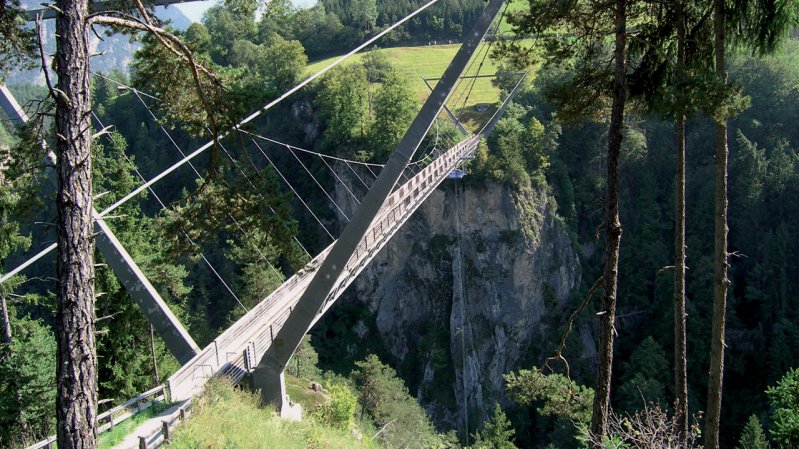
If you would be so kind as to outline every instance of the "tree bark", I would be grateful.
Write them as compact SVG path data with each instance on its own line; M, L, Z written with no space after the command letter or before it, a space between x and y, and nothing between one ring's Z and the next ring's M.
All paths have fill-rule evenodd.
M57 4L60 11L56 19L56 35L57 49L55 59L58 82L54 94L56 100L57 162L58 185L57 202L58 215L56 220L58 249L57 264L57 298L56 335L58 344L56 378L57 386L56 407L57 429L57 444L59 449L92 448L96 446L97 397L95 327L92 215L91 151L89 68L88 0L59 0Z
M622 231L619 213L619 193L618 172L619 158L623 135L626 77L626 0L615 0L615 34L613 96L608 142L606 215L605 217L606 231L605 266L603 278L605 287L600 318L600 348L597 381L592 413L591 432L603 440L606 431L609 408L612 372L615 314L616 310L618 267L621 235Z
M719 118L716 125L715 192L714 294L712 330L708 390L707 415L705 425L705 449L719 449L719 429L722 394L725 343L726 303L728 286L727 215L727 167L728 155L726 118ZM727 76L725 64L725 7L724 0L714 0L714 30L716 75L726 84Z
M5 289L4 287L0 285L0 305L2 314L3 326L3 342L7 344L11 344L13 340L12 337L12 333L7 307L7 301Z
M12 334L7 307L7 297L5 287L0 284L0 304L2 309L3 341L8 344L12 343ZM8 169L10 157L10 150L5 146L0 146L0 187L4 186L6 182L6 172ZM6 210L0 210L0 226L6 226L8 225L6 216L7 212ZM2 261L0 261L0 274L4 273L4 267ZM2 4L2 0L0 0L0 4Z
M685 447L685 437L688 432L688 403L686 325L686 287L685 280L686 266L685 227L686 211L685 206L686 192L685 159L686 153L685 140L686 120L685 109L682 102L679 102L676 123L677 156L675 228L675 266L674 287L675 389L675 414L674 419L677 425L681 447ZM686 59L685 49L686 29L685 2L681 0L677 20L677 79L679 95L685 96L683 85Z

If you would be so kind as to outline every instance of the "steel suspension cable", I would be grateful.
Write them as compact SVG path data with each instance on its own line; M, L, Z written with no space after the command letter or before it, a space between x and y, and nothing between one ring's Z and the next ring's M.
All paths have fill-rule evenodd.
M270 138L243 129L238 132L251 136L285 148L294 155L303 166L307 173L308 169L304 165L297 157L294 150L314 155L320 158L323 162L350 194L357 203L360 204L360 202L334 170L328 163L326 159L330 159L340 162L358 164L366 166L370 165L382 167L384 165L351 160L328 155L321 153L308 150L301 148Z
M267 264L279 277L283 276L268 260L257 245L246 237L247 235L243 228L236 218L228 211L226 211L227 217L232 220L242 234L243 237L253 246L260 256ZM163 125L159 124L158 126L181 156L185 157L185 153L175 141L167 129ZM150 115L154 122L158 124L158 119L140 95L138 90L133 89L133 92ZM196 168L191 162L187 162L198 178L202 178L202 176ZM220 140L217 144L227 153ZM239 199L244 199L240 196L239 194Z
M345 163L350 170L351 170L356 177L361 183L365 188L369 189L370 187L352 167L348 162L345 162Z
M253 120L265 112L269 110L335 67L353 55L372 44L383 36L410 20L437 2L439 0L431 0L360 45L346 54L340 57L312 76L301 82L279 97L246 118L232 128L236 129ZM213 146L220 139L229 133L229 131L216 138L207 142L144 184L135 189L104 210L97 214L101 218L105 216L151 186L167 176L189 161ZM35 255L19 266L0 277L0 284L17 274L55 249L57 245L54 243Z
M373 163L348 159L330 155L301 148L273 138L267 137L245 129L239 129L238 132L242 133L273 144L284 147L290 150L294 150L323 158L341 162L347 162L358 165L377 167L384 167L384 164Z
M154 122L158 123L158 119L143 99L143 95L156 101L160 101L157 97L120 82L104 76L100 74L94 73L95 76L98 76L130 91L133 92L151 116ZM283 276L269 261L267 257L261 252L260 248L251 241L249 242L259 254L262 260L266 262L272 270L276 272L279 276ZM180 154L185 157L185 154L179 146L174 140L164 126L159 124L160 128ZM246 179L247 175L239 168L237 163L220 141L218 143L220 147L226 154L231 161L239 170ZM240 223L229 213L227 213L228 217L234 222L244 237L246 233ZM308 257L313 258L294 234L293 239L305 253ZM265 201L265 198L257 189L249 179L247 179L254 191ZM202 176L192 163L188 163L198 178L202 178ZM267 206L272 213L278 215L273 207L267 204Z
M323 193L333 204L339 212L340 212L347 222L349 222L349 218L346 213L342 210L335 200L330 196L326 190L311 172L307 167L299 158L293 150L289 149L289 150L294 157L301 166Z
M225 146L220 142L220 147L245 179L250 185L255 193L264 201L266 201L264 195L260 193L252 181L240 167L238 163L232 156ZM268 260L254 243L251 243L256 249L261 257L267 264L270 268L281 276L283 276ZM293 240L295 241L308 257L312 259L313 257L302 244L299 240L296 235L293 235ZM275 216L279 216L272 206L267 203L267 207ZM240 224L236 223L242 234L246 236L246 232L243 229ZM243 200L242 196L237 194L239 198Z
M201 258L227 291L246 312L248 310L228 284L207 258L202 251L198 251ZM145 179L140 172L131 159L123 151L123 156L127 162L133 164L134 172L143 182ZM166 206L157 194L152 188L148 188L150 192L159 204L162 210L166 210ZM196 244L186 231L181 226L181 232L191 245L200 248L200 246ZM102 129L106 129L104 124L94 111L92 111L92 115Z
M274 169L296 196L331 239L335 241L335 237L329 231L318 217L303 199L296 190L282 173L263 149L254 139L251 139L256 146Z
M494 39L488 42L486 51L478 68L476 74L476 76L479 76L481 70L490 52L491 46L493 45ZM507 2L504 8L497 21L495 30L493 34L496 35L498 32L502 21L509 7L511 2ZM474 77L472 81L471 85L465 99L463 108L465 109L467 103L476 83L478 78Z
M354 194L350 189L347 184L343 181L332 167L328 163L325 159L320 157L321 160L333 174L340 183L346 190L357 204L360 205L360 201Z

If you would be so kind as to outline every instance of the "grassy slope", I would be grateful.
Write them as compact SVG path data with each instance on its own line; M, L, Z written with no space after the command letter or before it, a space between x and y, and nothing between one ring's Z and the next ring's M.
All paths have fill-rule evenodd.
M390 62L409 79L420 100L424 100L429 94L429 90L425 85L421 78L436 78L442 75L459 48L459 43L450 45L437 45L414 47L400 47L374 50L385 54ZM474 88L466 104L467 108L482 103L494 104L498 99L499 90L491 85L491 78L477 79ZM480 62L487 49L484 43L478 50L478 54L474 58L475 62L466 75L472 75L477 73ZM309 75L322 69L337 57L311 63L306 70ZM496 66L490 58L486 58L484 66L480 71L481 74L495 74ZM463 81L458 90L453 92L450 105L461 96L462 92L468 89L470 84ZM363 52L345 61L344 66L362 60ZM430 82L434 86L436 82Z
M167 447L171 449L187 449L191 448L218 449L236 448L240 449L257 448L304 449L308 448L329 449L378 449L377 445L366 437L358 441L349 430L324 426L311 419L305 419L301 422L289 422L278 417L273 410L258 407L259 398L253 394L234 389L231 385L221 382L212 383L206 394L198 400L191 417L186 423L176 429L173 440ZM304 417L309 414L304 409Z
M400 47L371 50L385 54L388 59L409 81L420 101L424 101L428 96L430 91L421 78L437 78L441 76L460 47L460 44L448 44L411 47ZM495 105L499 102L499 89L493 86L491 78L483 78L475 80L465 80L458 85L451 95L447 105L455 112L468 128L477 129L496 109ZM495 46L483 42L472 59L472 63L464 75L491 75L497 72L496 63L489 57L483 58L487 52L492 52ZM310 63L306 68L307 77L317 72L339 57L337 56ZM513 0L508 9L508 14L522 10L526 5L525 0ZM360 62L367 51L355 55L342 64L343 66ZM503 19L499 31L504 34L513 32L511 26ZM493 106L478 113L475 105L486 104ZM435 86L435 81L430 81L431 86ZM527 82L532 81L529 76Z

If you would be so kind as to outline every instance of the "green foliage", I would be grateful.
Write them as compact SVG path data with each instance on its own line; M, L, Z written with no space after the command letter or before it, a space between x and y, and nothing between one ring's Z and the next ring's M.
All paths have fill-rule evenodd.
M310 335L306 335L292 357L289 369L295 377L307 380L313 380L321 378L321 371L318 367L318 355L311 342L312 338Z
M11 330L11 342L0 342L0 446L22 444L46 436L53 431L55 421L51 418L55 395L54 379L56 346L50 329L45 325L26 316L27 307L35 305L39 299L37 295L30 293L19 295L14 293L25 281L24 277L17 275L0 285L0 300L7 309ZM20 130L16 145L13 149L5 144L0 144L0 273L4 273L7 259L21 249L27 249L31 244L31 238L23 233L20 224L37 204L38 184L41 180L38 172L40 151L39 128L33 124ZM0 20L4 20L3 15L10 12L0 9ZM3 328L7 323L3 320L0 324Z
M177 449L201 448L214 449L225 449L229 448L252 449L267 447L278 447L282 449L377 449L378 445L369 438L356 438L350 429L330 426L313 419L305 419L300 422L291 422L280 418L272 409L260 407L260 399L257 395L239 390L222 380L213 380L207 387L203 396L198 399L192 411L192 418L177 428L169 447Z
M536 411L542 416L560 416L578 423L589 423L591 414L591 407L594 393L593 389L579 385L562 374L544 374L537 367L530 370L522 370L504 375L507 390L510 397L515 401L524 405L536 405Z
M665 407L669 401L666 395L666 385L670 385L670 375L669 363L664 351L650 335L640 344L627 361L622 364L623 375L621 376L618 394L618 402L623 410L630 412L637 410L648 404L653 403Z
M374 98L373 105L374 117L368 139L369 146L374 152L374 159L379 160L385 160L394 149L409 127L417 110L416 100L411 89L408 81L397 72L392 70L383 75L383 83Z
M325 79L317 96L316 101L322 116L327 122L327 131L325 137L328 146L351 145L363 137L367 130L369 113L368 108L368 98L369 86L364 66L359 65L352 67L333 69Z
M231 48L230 43L240 40L253 41L255 33L254 12L249 11L247 7L239 8L230 8L217 5L204 12L203 23L211 39L211 45L209 53L214 63L224 66L230 64Z
M200 54L208 52L212 41L211 35L203 24L194 21L186 30L184 33L184 39L191 50Z
M474 442L470 449L516 449L517 447L513 442L515 431L512 427L510 422L499 404L496 403L491 421L485 423L482 429L473 436Z
M308 60L302 45L297 40L286 40L279 36L275 36L268 41L258 66L258 74L263 83L269 86L269 93L270 97L276 97L294 86L303 72Z
M202 73L198 74L199 84L202 94L198 93L197 82L187 61L177 58L153 37L144 37L142 46L135 54L130 66L132 84L142 91L157 93L159 98L156 108L164 117L167 123L183 123L186 130L196 135L205 135L211 113L220 118L225 117L226 105L222 83ZM218 71L219 67L214 67L206 54L195 54L194 59L197 63ZM224 119L218 126L224 126Z
M326 386L329 393L329 400L322 408L321 415L323 422L336 428L347 429L351 428L355 422L355 416L357 405L357 399L350 389L342 383L331 383Z
M545 127L535 116L530 115L526 107L512 103L488 139L487 147L478 150L473 171L477 176L486 176L490 179L510 185L520 190L528 190L533 187L542 188L548 184L545 177L551 165L550 161L557 148L560 126L553 124Z
M395 70L389 59L384 52L376 51L376 48L371 51L365 53L361 61L367 72L367 78L370 84L379 83L384 83L387 79Z
M34 28L24 26L27 21L27 13L18 0L11 0L0 3L0 35L2 39L0 43L0 80L4 79L8 71L20 67L29 68L33 67L33 60L36 50Z
M438 434L422 408L409 393L402 379L398 378L395 370L384 364L374 355L370 355L364 360L356 363L356 368L349 376L358 391L358 401L363 409L361 419L370 418L376 427L383 428L379 438L390 448L406 445L430 448L448 448L452 440L447 436Z
M766 391L773 412L769 432L772 439L782 447L790 448L799 446L799 369L790 369L775 386L769 387Z
M25 319L18 319L12 322L13 343L0 345L0 442L4 447L37 440L46 437L55 432L55 419L52 412L55 400L56 343L51 331L35 320Z
M741 433L740 439L736 449L769 449L769 444L759 419L755 415L751 415Z

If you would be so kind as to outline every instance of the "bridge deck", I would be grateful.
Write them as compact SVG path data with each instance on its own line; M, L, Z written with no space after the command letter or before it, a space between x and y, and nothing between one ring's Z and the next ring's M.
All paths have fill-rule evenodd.
M275 336L310 283L314 272L328 254L332 244L219 336L167 380L173 400L185 400L200 392L209 378L218 374L226 375L237 381L250 371L270 346ZM473 155L479 142L479 136L470 136L444 153L391 194L372 224L368 233L358 246L314 322L318 320L353 281L422 203L461 161Z

